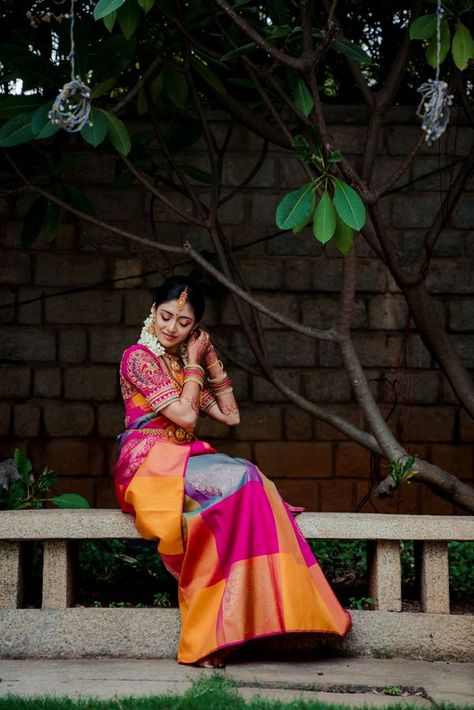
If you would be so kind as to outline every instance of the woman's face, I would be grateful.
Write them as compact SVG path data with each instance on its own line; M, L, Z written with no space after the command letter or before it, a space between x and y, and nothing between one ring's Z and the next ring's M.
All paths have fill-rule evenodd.
M189 335L195 326L196 322L195 316L191 306L187 302L182 309L178 311L178 300L176 299L162 303L155 307L155 312L154 323L156 336L160 343L166 348L168 352L175 353L178 351L180 345Z

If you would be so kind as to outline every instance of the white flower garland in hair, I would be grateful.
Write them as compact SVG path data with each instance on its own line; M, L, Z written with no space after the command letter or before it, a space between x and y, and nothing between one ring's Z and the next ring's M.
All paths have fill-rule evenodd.
M152 310L144 321L140 336L137 342L144 345L153 352L156 356L160 357L166 354L166 349L159 341L155 334L154 323L154 313ZM187 342L185 341L180 348L179 354L184 364L188 364Z
M144 345L152 351L155 355L159 357L164 355L166 351L164 346L159 341L154 332L154 317L152 311L144 321L140 336L137 342Z

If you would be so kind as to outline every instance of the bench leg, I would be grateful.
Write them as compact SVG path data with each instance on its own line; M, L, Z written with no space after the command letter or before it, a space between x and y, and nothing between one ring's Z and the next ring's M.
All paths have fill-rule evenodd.
M43 573L42 602L42 608L57 609L66 608L72 605L73 599L73 549L71 543L66 540L50 540L44 542Z
M397 540L381 540L379 541L370 541L368 547L369 579L369 591L377 609L381 611L401 611L401 577L400 544Z

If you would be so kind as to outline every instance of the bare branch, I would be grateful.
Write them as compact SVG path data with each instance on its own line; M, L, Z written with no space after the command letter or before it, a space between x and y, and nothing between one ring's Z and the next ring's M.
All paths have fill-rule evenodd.
M157 67L163 63L163 59L161 55L158 55L151 63L145 71L140 79L132 88L110 111L110 112L115 114L120 112L140 91L154 74Z
M261 168L266 157L268 149L268 141L264 140L262 145L262 149L259 157L255 165L241 183L229 193L219 200L219 207L225 203L241 192L251 181L257 174Z
M302 60L291 56L274 47L268 42L250 25L224 0L216 0L217 3L239 29L268 55L271 56L283 65L300 71L304 68Z

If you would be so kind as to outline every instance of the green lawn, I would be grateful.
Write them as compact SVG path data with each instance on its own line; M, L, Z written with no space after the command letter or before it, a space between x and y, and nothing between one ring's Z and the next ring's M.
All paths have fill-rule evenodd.
M113 700L96 700L92 699L76 700L65 698L47 698L47 697L28 699L13 695L0 698L0 710L258 710L358 710L355 706L311 701L295 700L289 703L270 700L255 699L246 703L238 694L234 682L219 675L215 674L208 677L197 680L184 695L168 695L152 696L144 698L126 697ZM420 710L420 705L399 703L388 706L393 710ZM437 710L470 710L465 706L446 704L437 706ZM361 710L368 706L356 706Z

